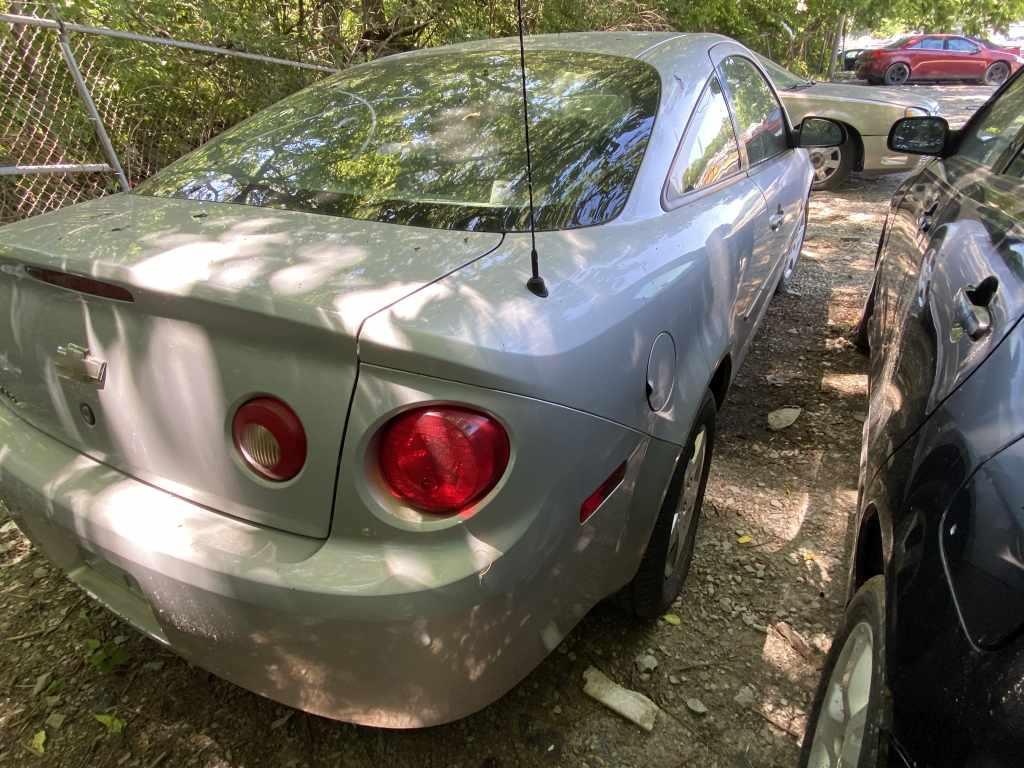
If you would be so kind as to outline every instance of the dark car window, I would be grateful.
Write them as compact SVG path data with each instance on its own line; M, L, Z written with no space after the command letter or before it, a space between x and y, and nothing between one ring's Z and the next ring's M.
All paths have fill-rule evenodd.
M912 49L937 50L942 50L944 47L944 41L939 38L925 38L921 40L909 47Z
M955 52L974 53L979 50L978 46L963 38L951 38L946 40L947 49Z
M1017 178L1024 179L1024 150L1020 150L1016 155L1012 162L1010 163L1005 172L1008 175Z
M957 152L958 156L967 158L990 167L995 166L1007 151L1024 126L1024 77L1018 77L978 119L967 126Z
M165 169L137 189L141 194L272 207L446 229L498 231L524 230L529 226L519 53L506 51L450 52L388 59L350 70L278 102ZM561 229L602 223L615 217L625 205L651 133L660 96L660 77L651 66L632 59L592 53L545 51L527 53L530 130L538 229Z
M750 60L738 56L730 56L720 64L727 91L736 119L740 142L745 148L749 164L753 165L781 153L788 148L785 113L767 82Z
M694 111L671 169L665 198L671 201L689 192L709 186L739 170L739 152L733 127L723 92L717 79L712 77Z
M907 45L907 43L911 41L912 38L908 37L904 37L896 40L882 47L883 50L896 50L902 48Z

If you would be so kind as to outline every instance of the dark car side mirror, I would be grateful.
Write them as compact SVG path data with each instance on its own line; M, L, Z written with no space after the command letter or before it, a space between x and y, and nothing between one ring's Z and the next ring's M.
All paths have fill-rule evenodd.
M919 116L899 119L893 124L888 137L888 148L893 151L907 154L937 156L943 156L947 147L950 134L949 125L945 118L938 116Z
M836 121L821 117L806 117L795 131L795 146L803 148L825 148L841 146L846 140L846 131L843 125Z

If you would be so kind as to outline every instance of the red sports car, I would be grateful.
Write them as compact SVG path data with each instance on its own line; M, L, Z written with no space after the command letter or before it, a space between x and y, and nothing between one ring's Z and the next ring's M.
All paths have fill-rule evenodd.
M864 51L858 58L857 75L873 84L902 84L908 81L962 79L978 80L990 85L999 85L1021 66L1024 60L1012 50L1000 47L990 42L962 36L934 34L907 36L882 48Z

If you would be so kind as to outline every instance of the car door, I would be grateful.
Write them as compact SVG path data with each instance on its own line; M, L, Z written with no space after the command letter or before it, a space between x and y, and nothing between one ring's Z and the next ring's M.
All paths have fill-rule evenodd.
M965 38L960 37L946 38L946 55L941 68L943 77L954 78L979 79L983 77L986 67L986 63L979 46Z
M810 180L807 157L804 151L791 148L787 116L770 82L753 60L745 55L723 48L724 55L716 61L735 122L742 157L748 177L757 185L764 197L766 213L756 222L753 262L745 273L741 293L743 298L741 319L752 327L756 326L773 292L786 257L792 247L800 247L793 241L801 235Z
M905 50L909 55L911 70L911 78L916 79L931 79L943 77L943 62L946 56L943 38L927 37L921 39Z
M690 228L706 219L722 219L722 225L713 228L713 236L707 239L705 249L712 284L731 293L720 295L719 301L731 301L734 308L731 318L732 328L725 331L731 337L734 359L742 353L751 332L750 324L742 320L749 297L748 276L755 263L754 246L759 225L766 215L763 193L743 171L732 117L718 76L714 73L705 85L685 128L663 190L662 203L669 217L685 221ZM679 329L683 338L693 329Z
M1017 77L965 127L955 155L931 162L895 200L876 274L868 444L875 467L896 449L977 368L1024 313L1024 181L1021 177L1024 161L1017 161L1024 128L1024 78Z

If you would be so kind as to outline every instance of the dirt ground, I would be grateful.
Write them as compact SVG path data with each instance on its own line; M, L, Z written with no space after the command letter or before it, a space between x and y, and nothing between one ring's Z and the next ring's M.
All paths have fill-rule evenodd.
M238 688L185 663L87 600L37 553L0 511L0 766L107 766L237 768L256 766L461 766L469 768L512 766L794 766L816 677L844 602L849 525L856 503L860 435L866 407L866 362L846 340L863 301L884 213L900 177L854 178L838 193L814 195L795 294L775 297L763 328L728 397L721 421L694 565L671 619L642 627L609 604L594 609L551 656L503 699L468 719L446 726L411 732L392 732L343 724L296 712ZM590 665L654 700L663 710L650 734L612 714L582 692L582 672ZM966 86L916 88L941 100L957 123L984 100L990 89ZM767 413L786 405L803 409L793 426L777 432L767 430ZM657 667L641 673L637 658L652 655Z

